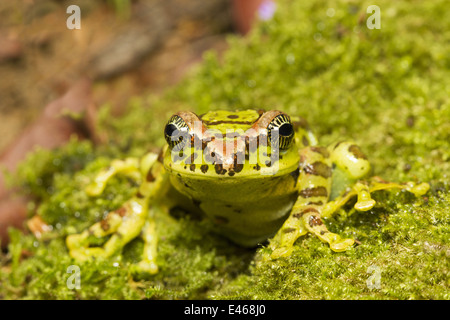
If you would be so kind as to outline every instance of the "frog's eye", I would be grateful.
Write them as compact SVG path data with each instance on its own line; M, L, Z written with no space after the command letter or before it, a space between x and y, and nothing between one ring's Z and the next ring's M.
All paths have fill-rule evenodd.
M168 144L173 150L178 151L182 149L186 144L189 140L189 128L185 121L179 115L173 115L170 119L166 125L164 131L165 138Z
M275 132L278 132L278 145L281 150L285 150L289 148L292 144L294 140L294 129L289 117L285 114L280 114L274 118L269 124L267 128L268 132L268 138L271 143L273 135L276 139ZM273 145L272 143L272 147L276 147Z

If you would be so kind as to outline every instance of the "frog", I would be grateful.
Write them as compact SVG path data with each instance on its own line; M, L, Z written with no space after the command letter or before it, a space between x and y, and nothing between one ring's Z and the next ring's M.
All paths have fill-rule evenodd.
M111 178L117 175L124 175L136 179L138 186L136 193L119 208L111 211L102 219L81 232L66 236L66 245L72 258L79 261L102 257L109 258L121 252L128 243L139 236L144 242L141 260L131 266L134 273L155 274L159 271L157 261L158 235L154 212L162 204L167 208L180 207L199 214L214 226L214 231L239 246L251 248L265 246L269 251L269 258L274 260L290 257L299 238L307 234L312 234L325 243L335 252L343 252L353 247L355 240L343 237L328 230L325 221L352 199L357 198L353 206L358 211L366 212L377 204L370 194L380 190L396 189L405 190L420 198L430 189L428 183L418 183L411 181L404 183L389 182L377 176L371 176L372 169L369 160L358 145L353 140L339 140L327 146L320 146L307 120L299 116L291 116L280 110L247 109L234 111L224 110L213 110L200 115L190 111L180 111L169 117L163 132L167 144L158 152L150 152L139 158L132 157L112 160L109 166L100 170L84 191L91 197L100 197ZM102 247L94 246L92 238L108 238Z

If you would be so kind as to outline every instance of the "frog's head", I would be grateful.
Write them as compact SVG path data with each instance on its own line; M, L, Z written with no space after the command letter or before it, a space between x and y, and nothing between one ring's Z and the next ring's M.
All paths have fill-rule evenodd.
M283 174L294 171L298 167L299 159L298 151L299 143L303 145L309 143L304 121L293 122L289 116L283 112L274 110L265 112L261 110L245 110L243 111L211 111L199 116L192 112L178 112L171 117L165 127L164 132L168 147L164 161L165 165L168 170L184 174L194 174L209 177L213 176L232 177L248 177L256 175L264 175Z

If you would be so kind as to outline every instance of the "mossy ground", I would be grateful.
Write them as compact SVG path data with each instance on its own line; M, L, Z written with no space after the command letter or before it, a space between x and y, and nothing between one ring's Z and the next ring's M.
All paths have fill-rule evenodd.
M105 107L100 128L112 142L107 146L94 147L88 142L73 141L57 151L41 151L31 156L22 166L17 179L26 191L40 200L38 213L55 228L50 238L38 241L32 236L13 231L8 253L0 257L0 296L7 299L143 299L449 299L450 276L450 195L449 191L450 153L450 21L446 16L446 1L376 1L381 10L381 29L368 29L366 8L373 3L354 1L298 1L278 0L275 18L259 24L247 38L230 37L230 48L221 60L211 53L206 54L203 64L182 83L161 97L140 97L131 100L127 115L113 120ZM118 178L111 183L102 197L90 199L82 190L92 176L111 159L142 155L146 150L163 145L162 125L172 112L184 109L201 113L211 109L240 109L244 108L280 109L306 117L323 145L339 139L354 139L369 157L374 167L374 174L393 181L428 181L432 187L429 193L418 199L405 192L380 192L374 195L378 205L367 213L357 213L349 203L335 217L325 220L330 230L358 240L358 244L346 252L336 254L312 235L300 238L291 257L274 261L263 260L266 248L251 250L239 248L212 233L205 222L189 217L158 216L160 274L147 279L133 280L126 266L137 259L142 244L138 239L129 244L123 254L109 260L78 263L69 258L64 242L65 235L82 229L101 218L105 212L118 207L135 189L131 181ZM69 289L67 268L75 263L81 268L81 290ZM374 274L371 265L379 271L380 287L371 289L367 282Z

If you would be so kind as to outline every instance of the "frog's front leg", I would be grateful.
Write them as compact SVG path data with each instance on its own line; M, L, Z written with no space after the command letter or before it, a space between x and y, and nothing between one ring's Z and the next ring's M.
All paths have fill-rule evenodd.
M314 234L323 241L328 243L333 251L343 251L355 242L351 239L344 239L328 230L321 219L321 214L328 200L331 189L331 182L332 172L330 155L327 149L322 147L312 146L303 149L300 154L300 164L299 168L300 172L297 183L298 189L298 197L292 209L288 218L284 223L282 227L271 241L270 246L272 250L271 258L275 259L284 256L289 256L292 252L294 243L300 236L310 232Z
M149 211L149 206L162 189L166 179L163 166L158 160L157 154L149 154L140 160L136 159L116 160L112 162L111 166L100 173L95 180L86 190L91 195L99 195L104 189L107 182L116 174L133 174L141 180L141 184L137 193L117 210L110 212L104 220L96 223L86 230L79 234L69 235L66 240L71 256L78 260L86 260L92 257L110 257L119 251L129 242L141 233L145 243L142 263L137 265L137 270L155 274L157 270L155 261L156 255L156 238L153 217ZM90 247L90 235L99 238L112 235L102 247Z
M417 184L413 182L402 183L388 182L378 177L373 177L362 180L370 171L370 165L366 157L361 151L357 145L351 142L342 141L335 144L329 147L331 160L335 168L333 171L332 200L327 203L322 213L322 217L328 217L351 199L356 196L357 198L354 208L359 211L367 211L373 208L375 202L371 197L371 193L381 190L396 189L400 189L408 191L412 193L417 197L426 193L429 189L429 183L421 183Z
M290 215L276 236L270 243L273 250L271 257L276 258L283 256L288 256L291 252L296 239L309 231L315 234L323 241L328 242L333 251L342 251L353 245L353 239L343 239L327 230L320 217L328 217L356 195L357 199L354 208L359 211L366 211L372 209L376 202L371 198L371 193L376 191L397 188L409 191L417 196L425 194L430 186L426 183L417 184L410 182L401 184L385 181L378 177L373 177L365 181L361 180L370 172L370 163L357 145L351 142L340 142L331 146L327 149L322 147L310 147L303 150L301 154L300 172L298 184L300 186L298 199L294 205Z

